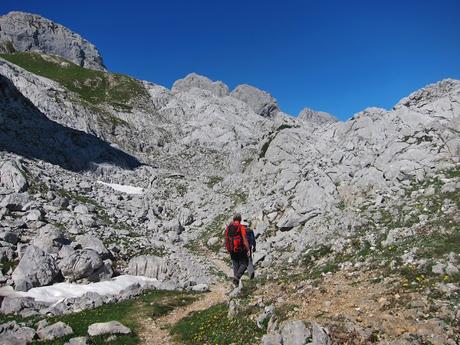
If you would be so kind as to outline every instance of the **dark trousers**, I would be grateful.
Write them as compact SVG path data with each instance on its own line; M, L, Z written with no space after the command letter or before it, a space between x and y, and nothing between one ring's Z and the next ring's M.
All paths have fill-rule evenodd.
M248 266L248 257L246 253L234 254L232 252L231 257L231 261L232 259L234 277L238 279L238 281L242 277L246 270Z

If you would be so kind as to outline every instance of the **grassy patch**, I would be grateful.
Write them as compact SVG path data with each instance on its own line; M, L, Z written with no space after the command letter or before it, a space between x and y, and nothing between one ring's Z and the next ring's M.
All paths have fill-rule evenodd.
M77 201L78 202L84 204L90 204L94 205L97 209L102 209L102 207L98 202L91 198L84 195L69 191L65 189L61 188L56 191L56 193L61 197Z
M259 154L259 159L262 158L264 158L267 151L272 141L274 140L275 136L276 135L271 135L264 143Z
M208 188L212 189L216 184L220 183L223 179L223 177L219 176L210 176L206 184L208 187Z
M14 272L14 270L20 261L16 261L12 260L11 261L7 261L0 263L1 270L3 274L6 274L11 268Z
M147 92L141 83L133 78L120 74L111 74L106 72L93 70L84 68L58 57L52 56L47 56L36 53L24 52L10 54L0 54L1 57L33 73L56 81L68 89L76 93L84 100L94 105L104 103L110 104L117 108L122 108L126 110L130 107L126 104L132 104L133 101L141 97L147 97Z
M152 310L151 317L156 318L165 315L169 313L176 308L185 306L190 304L197 300L197 296L191 295L187 295L179 294L181 295L169 296L163 298L159 301L151 304Z
M244 318L237 317L232 319L227 319L228 307L224 304L219 304L202 311L194 313L180 321L171 328L171 333L186 344L191 345L217 344L222 345L228 345L232 344L237 345L256 344L264 332L257 328L254 322L246 317Z
M79 336L86 336L88 327L90 325L97 322L106 322L114 320L118 321L131 329L132 334L118 336L109 344L122 345L134 345L139 344L140 340L138 335L139 327L138 318L158 317L166 314L175 308L181 306L192 303L197 297L180 292L170 291L150 291L134 299L112 304L107 304L97 308L78 313L49 318L47 322L51 323L62 321L72 327L74 334L53 341L43 342L37 342L37 344L56 345L62 345L71 338ZM90 338L91 343L97 345L106 344L107 336L100 336Z
M3 42L3 47L6 51L9 54L14 53L16 52L16 48L15 50L13 43L11 41L7 40L8 41Z

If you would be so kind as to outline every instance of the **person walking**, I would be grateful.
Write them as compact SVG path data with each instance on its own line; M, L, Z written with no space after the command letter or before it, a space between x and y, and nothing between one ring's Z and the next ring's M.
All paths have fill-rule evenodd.
M239 285L240 280L247 268L250 254L250 249L246 233L246 227L241 222L241 213L235 213L233 217L233 221L227 225L225 233L225 240L226 248L231 257L233 268L234 277L233 278L233 282L235 286Z
M254 232L252 228L252 222L251 222L247 220L243 220L242 225L245 226L246 230L246 235L248 242L250 250L250 253L248 259L248 264L247 271L250 279L254 279L255 273L253 262L253 254L256 250L256 241Z

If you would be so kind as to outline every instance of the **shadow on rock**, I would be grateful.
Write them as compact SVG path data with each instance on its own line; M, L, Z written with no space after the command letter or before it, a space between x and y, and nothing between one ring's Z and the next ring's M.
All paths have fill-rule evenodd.
M26 97L19 92L10 80L0 74L0 150L8 151L29 158L43 160L62 167L68 170L77 171L88 170L99 164L105 163L115 165L124 168L135 168L142 165L137 159L93 135L64 126L51 120L31 103Z

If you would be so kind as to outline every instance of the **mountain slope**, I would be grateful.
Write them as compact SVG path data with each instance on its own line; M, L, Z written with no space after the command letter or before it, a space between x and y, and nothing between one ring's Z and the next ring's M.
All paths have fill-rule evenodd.
M60 56L82 67L100 70L105 70L102 57L94 45L84 39L79 35L60 25L40 16L22 12L12 12L0 17L0 52L5 53L38 51L47 54L51 54Z
M284 322L297 318L329 327L332 341L343 344L347 336L357 344L425 344L430 340L442 344L458 341L459 245L460 81L447 79L414 92L390 109L367 108L344 123L307 109L299 119L283 114L271 94L244 84L229 92L227 85L193 73L175 83L173 89L100 70L86 69L59 56L33 52L9 52L0 59L1 112L0 149L0 174L7 183L0 219L2 239L17 237L20 243L0 242L4 270L1 284L14 285L11 269L22 259L22 250L38 243L61 265L87 244L82 234L100 239L99 256L110 255L116 260L104 263L118 272L151 275L162 280L163 287L191 289L195 284L215 282L220 264L227 256L221 243L223 230L235 209L254 224L259 241L254 256L258 277L231 303L233 309L255 319L274 340L286 332ZM42 239L52 228L57 240L50 244Z

